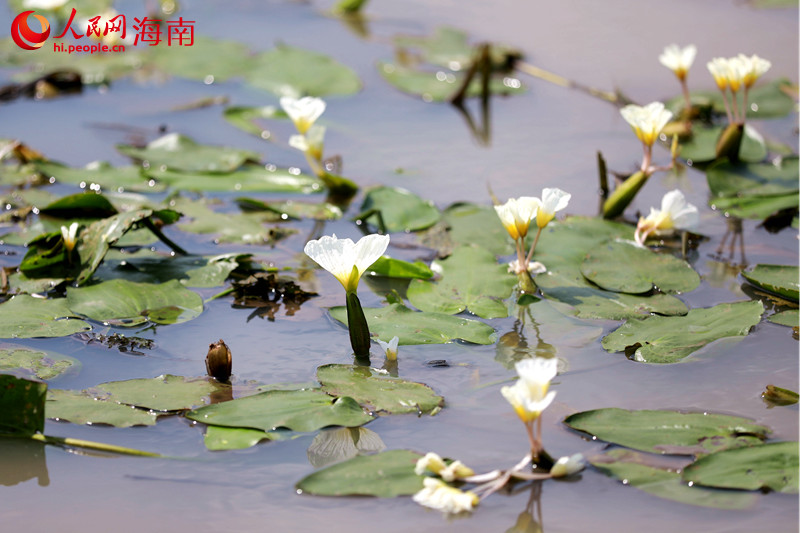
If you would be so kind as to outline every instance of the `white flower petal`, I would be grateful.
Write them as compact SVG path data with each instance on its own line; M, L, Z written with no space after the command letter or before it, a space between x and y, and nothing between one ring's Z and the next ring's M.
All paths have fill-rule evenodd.
M645 145L650 146L654 143L664 126L669 122L673 115L670 111L666 110L661 102L653 102L644 107L631 104L622 108L620 112L624 119L630 124L637 136Z
M565 477L576 473L582 470L585 466L584 458L582 454L578 453L568 457L566 456L559 458L557 462L552 466L550 473L553 477Z
M299 133L305 134L314 123L322 114L326 107L325 102L319 98L311 97L306 97L299 99L286 96L280 99L280 105L295 125Z

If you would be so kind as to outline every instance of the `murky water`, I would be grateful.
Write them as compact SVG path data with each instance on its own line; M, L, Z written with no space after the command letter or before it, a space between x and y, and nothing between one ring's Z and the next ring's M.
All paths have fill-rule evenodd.
M559 186L573 194L568 213L593 215L597 211L595 152L601 149L613 170L629 171L639 159L639 145L613 106L584 94L528 78L526 95L491 102L491 146L479 146L454 108L424 103L392 90L381 78L374 64L393 55L389 39L397 33L425 34L443 23L463 28L479 40L500 41L520 48L531 63L600 89L620 88L640 103L670 97L679 91L672 74L656 61L666 43L697 44L700 54L689 79L691 87L713 86L703 64L713 56L755 52L774 64L767 78L782 76L798 81L797 10L755 10L743 2L517 1L411 1L372 3L367 9L370 37L361 39L336 20L322 16L328 4L265 2L184 2L184 17L196 20L197 33L245 42L253 49L267 49L277 41L326 52L355 69L364 81L364 92L351 98L331 98L324 118L328 128L326 152L343 154L345 174L363 185L382 184L405 187L444 206L456 201L488 202L487 183L500 198L537 194L543 186ZM294 483L313 470L305 453L314 435L221 454L205 451L201 429L177 417L148 428L119 429L48 422L47 433L153 450L187 460L151 460L87 456L21 442L0 442L0 505L4 530L115 531L506 531L526 511L534 494L528 486L489 498L471 517L449 521L407 499L318 498L295 494ZM571 412L601 407L703 410L746 416L773 428L775 440L795 440L798 433L798 406L767 409L758 396L768 383L798 390L798 348L788 329L764 322L742 341L714 343L681 364L648 367L602 350L598 332L574 333L564 347L562 333L540 332L570 367L557 381L558 400L544 415L544 445L558 455L602 450L602 444L586 442L560 424ZM223 337L234 353L234 373L240 381L309 382L320 364L352 362L346 331L327 316L324 307L342 304L339 282L320 272L317 297L291 317L247 320L250 310L231 310L229 300L212 301L198 319L142 334L154 338L158 347L144 357L128 356L69 338L18 342L75 356L83 362L81 372L52 381L55 388L85 388L104 381L172 374L202 375L207 344ZM99 158L124 164L113 144L126 141L126 133L97 127L97 123L138 127L154 137L159 126L192 135L198 141L256 150L278 165L298 164L296 152L260 141L226 125L219 107L176 113L169 108L201 97L227 95L236 106L275 103L274 97L234 82L207 86L183 80L138 83L124 79L103 93L90 88L80 96L46 102L19 101L1 107L0 137L17 137L57 160L77 166ZM526 435L495 384L512 376L496 359L496 346L453 345L400 347L399 375L428 384L445 397L448 405L437 417L385 416L368 425L391 449L407 448L460 458L479 471L513 465L526 449ZM797 531L797 496L761 495L752 510L724 511L691 507L653 497L589 469L577 481L544 483L537 505L547 533L583 531ZM727 224L721 215L702 207L702 233L710 236L690 259L704 280L700 288L681 298L692 308L748 298L736 272L714 258ZM770 235L753 221L744 221L746 262L798 264L796 230ZM209 240L172 232L195 253L245 250L281 264L295 264L311 224L300 223L301 232L272 249L212 245ZM679 186L697 206L706 206L705 176L690 169L680 178L657 174L638 197L634 206L644 211L668 190ZM757 125L768 136L796 147L796 116ZM354 238L360 234L350 222L328 223L325 232ZM379 303L379 298L362 283L361 297L365 307ZM514 319L494 320L499 336L514 329ZM133 16L142 10L139 3L120 3L118 10ZM450 368L430 368L424 363L433 359L448 359ZM618 322L595 321L586 325L612 331ZM414 252L392 247L393 255L413 259ZM7 28L11 13L4 7L0 26ZM0 259L5 266L18 263L19 255ZM283 140L292 132L275 128Z

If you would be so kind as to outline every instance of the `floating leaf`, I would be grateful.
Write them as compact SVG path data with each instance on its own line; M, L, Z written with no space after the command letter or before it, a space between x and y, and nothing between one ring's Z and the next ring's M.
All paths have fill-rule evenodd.
M66 372L80 367L80 362L74 358L60 354L43 352L19 346L9 346L5 348L0 348L0 372L7 373L13 373L21 377L37 378L41 380L48 380L56 378Z
M257 125L256 119L288 119L288 115L281 109L275 106L268 106L255 107L247 106L234 106L226 108L223 114L224 117L229 123L242 130L263 139L268 139L272 136L269 131Z
M375 411L384 411L389 414L411 413L418 414L432 414L441 408L445 398L437 395L426 385L389 376L386 371L367 367L351 365L328 364L317 368L317 379L325 392L332 395L352 397L357 401Z
M64 298L49 300L23 295L18 295L0 305L0 338L61 337L92 329L90 325L82 320L74 319L75 315L69 308Z
M213 256L163 256L147 250L142 250L133 254L114 254L113 258L108 257L94 275L96 280L107 280L121 278L131 281L140 282L159 283L177 279L186 287L201 288L217 287L223 285L230 273L238 267L240 262L249 261L250 255L232 253Z
M170 324L186 322L200 315L203 310L202 298L196 293L185 288L179 281L175 280L160 284L138 283L120 279L115 279L80 288L68 288L67 301L69 308L74 312L100 322L129 327L140 325L149 321L160 324Z
M776 385L767 385L765 391L761 394L762 399L769 407L780 406L794 405L800 400L800 396L798 393L791 390L775 386Z
M722 126L708 127L693 125L691 137L680 143L680 158L690 161L694 164L712 161L717 158L716 149L717 142L724 129ZM744 132L739 152L739 156L742 161L756 163L764 160L767 155L767 148L764 140L759 133L748 125L745 125Z
M780 312L773 315L768 318L768 321L777 324L797 328L800 324L800 315L797 309L793 309Z
M156 423L157 415L150 411L138 409L96 396L86 391L60 390L50 389L47 394L46 413L47 418L67 421L77 424L105 424L117 427L128 427L140 425L151 426Z
M768 488L779 492L798 493L798 470L800 466L798 455L798 442L777 442L753 447L721 451L699 459L684 469L682 475L684 481L706 486L730 489L758 490Z
M195 36L192 46L157 46L150 52L150 60L163 71L171 75L209 83L225 81L233 77L243 76L253 68L254 60L246 46L239 42L214 39L202 36Z
M41 382L29 380L6 374L0 374L0 433L8 433L16 435L30 435L43 432L45 420L45 412L44 405L47 385Z
M700 455L727 449L757 444L771 431L768 427L756 424L746 418L709 413L686 413L664 410L628 410L616 408L604 408L576 413L566 418L563 422L574 429L588 433L602 440L638 450L653 453L688 455Z
M187 172L230 172L241 166L247 161L257 161L261 158L258 153L239 149L199 144L189 137L175 133L169 133L149 143L145 149L126 145L117 145L117 150L130 157L144 162L146 167L161 170L177 170Z
M492 253L475 246L462 246L455 249L449 258L435 261L431 268L442 274L442 279L437 282L417 280L412 281L408 289L408 299L416 307L424 311L454 314L467 310L483 318L501 318L507 316L507 309L503 300L509 297L517 282L517 278L507 273L507 266L497 265L497 259Z
M371 275L375 275L384 277L408 279L428 279L434 276L433 271L426 265L419 261L412 263L392 258L383 255L366 270Z
M414 468L421 455L407 450L391 450L373 455L359 456L315 472L299 481L296 485L297 489L310 494L326 496L349 496L362 495L388 498L405 495L412 495L423 488L423 476L415 475Z
M204 443L207 449L215 451L242 449L250 448L263 440L272 440L278 438L280 432L267 432L262 430L245 428L216 426L210 425L206 427L206 432L204 438Z
M296 169L289 169L279 168L269 165L246 164L237 170L229 172L179 171L159 169L151 169L147 173L162 183L179 190L197 191L294 193L308 194L323 191L322 182L315 177L306 174L302 174Z
M764 119L784 117L795 110L795 103L791 95L792 82L784 77L767 83L761 83L748 91L747 119ZM725 116L726 110L721 91L699 91L690 93L693 105L711 105L715 113ZM666 103L667 108L675 112L683 110L685 99L681 96L677 96ZM778 1L776 0L761 0L765 1Z
M663 292L688 292L698 287L700 283L700 277L686 262L667 254L656 253L647 248L639 246L630 241L616 240L604 243L590 250L581 264L581 272L588 279L602 288L611 291L637 294L649 292L655 287Z
M385 227L380 229L384 229L388 232L402 232L417 231L431 226L439 220L440 216L439 210L429 201L424 200L418 196L404 189L381 186L370 189L367 193L361 208L362 213L359 218L369 212L379 212ZM379 226L377 215L365 218L375 227Z
M424 71L386 62L380 62L377 67L384 79L399 90L408 94L419 96L426 101L442 102L447 101L454 96L463 83L464 74L447 71ZM525 90L519 80L508 77L501 78L493 77L489 83L489 94L508 95L521 93ZM483 92L480 76L475 76L466 91L465 97L479 97Z
M343 214L341 208L335 205L326 202L320 203L296 202L297 201L268 202L247 198L236 198L236 202L243 211L268 211L279 216L281 220L287 220L292 219L335 220L341 218Z
M336 425L348 427L361 426L374 418L365 412L354 399L347 397L334 398L317 389L304 389L302 390L273 390L223 403L206 406L187 413L187 418L211 425L259 429L266 431L282 428L298 431L314 431L323 427Z
M198 406L208 404L210 395L227 386L206 378L189 378L167 374L150 379L136 379L103 383L97 386L96 390L109 394L111 400L124 404L157 411L171 411L186 410Z
M286 45L279 44L272 50L256 55L254 64L247 74L246 79L249 84L255 87L269 91L279 96L289 96L297 98L307 96L347 95L357 93L361 88L361 82L354 71L326 55Z
M658 497L686 504L713 508L743 510L755 505L755 495L712 490L685 484L681 479L681 474L677 471L649 465L648 458L642 454L628 450L615 449L600 455L590 458L591 464L605 474L620 480L627 485L632 486Z
M798 157L785 157L778 164L768 163L735 165L723 160L715 163L706 170L707 181L712 194L708 204L713 208L723 211L727 214L744 218L762 219L778 211L786 208L797 207L800 202L798 195Z
M800 294L800 282L797 281L800 277L800 269L796 266L758 264L748 271L743 271L742 274L749 282L762 289L766 290L797 302Z
M602 346L609 352L624 352L635 361L650 363L675 363L711 342L726 337L746 336L751 328L759 322L764 308L760 300L722 304L709 308L691 309L685 317L663 317L655 316L642 320L630 320L602 339Z
M500 221L495 210L489 206L466 203L456 203L446 208L442 214L443 219L449 226L449 237L455 245L462 245L475 244L491 252L497 256L511 254L514 250L510 237Z
M91 192L85 192L62 197L47 205L40 208L40 212L46 215L58 218L106 218L117 214L117 210L109 201L105 196Z
M364 312L372 334L387 342L394 336L398 336L400 345L425 344L442 344L458 339L477 344L493 344L496 339L493 328L481 322L439 313L415 312L399 303L380 308L364 308ZM346 308L342 306L329 309L331 316L343 324L347 324Z
M59 163L51 162L36 162L35 166L37 171L47 178L53 178L57 181L77 185L84 184L87 188L94 184L100 185L102 189L117 191L123 190L138 192L160 192L165 188L147 177L140 166L113 167L110 163L103 161L96 161L88 164L83 168L74 168L65 166Z

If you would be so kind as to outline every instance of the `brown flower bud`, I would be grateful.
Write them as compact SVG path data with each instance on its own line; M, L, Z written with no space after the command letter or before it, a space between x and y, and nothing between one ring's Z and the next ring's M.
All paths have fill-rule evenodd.
M208 375L216 379L221 382L227 382L231 374L232 366L232 356L229 349L221 338L218 342L210 344L208 352L205 360Z

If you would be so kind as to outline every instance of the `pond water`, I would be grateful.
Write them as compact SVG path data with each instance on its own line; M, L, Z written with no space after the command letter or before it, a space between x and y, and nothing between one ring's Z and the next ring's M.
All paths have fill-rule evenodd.
M239 1L226 3L188 1L181 3L183 18L194 20L197 34L242 42L255 51L268 49L278 42L324 52L353 68L364 82L363 92L351 97L330 97L323 121L327 127L326 154L342 154L344 174L363 186L382 184L407 188L443 208L459 200L491 205L487 184L499 198L538 194L542 187L557 186L573 194L567 214L594 216L598 211L596 153L601 150L612 170L629 173L638 163L641 148L615 106L584 93L523 76L525 94L491 100L491 142L479 143L460 114L449 105L427 103L396 91L381 78L375 62L393 58L391 38L398 34L426 35L443 24L465 29L475 41L503 42L522 51L530 63L604 91L618 88L639 104L670 98L680 91L673 74L656 61L664 45L696 43L700 53L689 78L691 88L713 88L704 64L713 57L755 53L773 61L767 80L783 76L798 83L797 9L757 9L745 1L649 2L576 0L556 2L409 0L402 2L373 2L366 8L368 36L360 36L326 13L329 3ZM623 484L591 468L569 481L520 486L487 499L470 517L451 519L419 507L409 499L325 498L295 494L294 483L314 470L306 453L315 433L232 452L207 452L202 429L181 417L162 418L156 426L122 429L47 421L46 433L150 450L185 460L109 457L20 442L0 442L0 491L4 528L31 531L220 531L292 530L299 531L536 531L513 527L533 504L542 531L797 531L797 495L760 494L751 508L727 511L690 506L658 498ZM774 441L798 439L798 406L768 408L759 397L767 384L798 390L798 346L789 328L762 321L743 340L714 342L678 365L644 365L604 351L599 340L620 322L587 320L569 328L538 333L566 366L555 382L556 401L543 415L545 447L554 455L601 452L605 444L585 440L561 423L570 413L602 407L707 411L747 417L772 428ZM80 389L111 381L169 374L202 376L208 344L222 338L231 347L235 380L274 383L312 383L318 365L353 362L346 329L329 317L326 308L344 303L336 279L319 270L311 282L319 294L291 317L281 310L273 321L251 316L249 309L232 309L229 297L207 302L203 314L190 322L141 331L113 330L154 339L157 346L142 356L127 355L73 338L19 340L16 344L72 355L83 363L80 371L52 380L51 388ZM277 166L306 165L286 143L291 126L275 124L276 143L263 142L225 123L219 106L175 113L171 108L205 97L227 96L233 105L277 104L275 96L235 81L207 85L182 79L125 79L103 90L89 87L80 95L45 101L20 100L1 105L0 137L19 139L55 160L77 167L99 158L120 165L128 162L113 146L130 141L132 132L156 139L161 128L190 135L199 142L255 150ZM526 450L526 433L498 389L514 373L498 361L499 347L453 343L399 348L399 376L428 384L446 399L446 406L436 417L386 416L368 424L389 449L411 449L460 459L479 471L513 466ZM703 280L699 288L679 297L691 308L751 299L737 264L798 264L796 228L769 234L753 220L743 221L744 250L736 249L732 265L716 255L727 227L725 216L708 208L705 174L689 168L681 175L657 173L627 212L645 211L671 189L680 187L701 212L700 232L708 237L688 258ZM167 234L193 253L247 252L281 267L297 265L312 222L293 223L300 230L273 248L213 243L212 239L167 228ZM797 116L754 124L766 137L797 148ZM413 247L414 235L393 235L389 252L397 258L431 260L431 251ZM341 221L327 223L321 233L356 238L362 233L349 219L358 213L359 196ZM1 266L17 266L25 249L2 244ZM366 279L359 294L365 307L380 305L382 297ZM490 320L499 337L515 330L514 318ZM139 2L121 2L115 8L133 18L144 10ZM536 346L536 332L529 326L523 332L530 346ZM233 212L232 193L214 194ZM7 84L17 69L0 69L0 80ZM13 15L5 6L0 17L6 29ZM445 359L448 367L431 367L425 362ZM656 159L669 160L666 150L656 148ZM204 299L220 289L201 289ZM59 184L58 194L75 190ZM474 101L467 108L480 117Z

